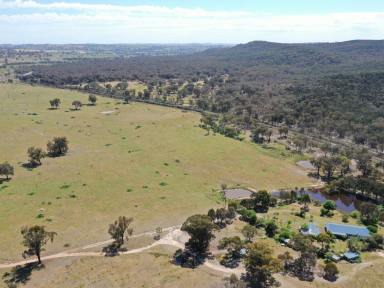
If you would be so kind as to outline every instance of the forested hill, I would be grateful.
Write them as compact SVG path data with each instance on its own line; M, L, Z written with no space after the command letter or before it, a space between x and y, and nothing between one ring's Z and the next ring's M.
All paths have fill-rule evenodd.
M240 80L249 81L268 78L275 79L288 79L317 76L325 74L375 72L384 71L384 40L356 40L345 42L331 43L287 44L258 41L242 44L229 48L215 48L191 55L160 57L135 57L127 59L122 58L108 59L98 59L79 61L48 66L37 66L33 69L39 78L50 81L80 83L89 78L108 79L138 78L144 80L163 78L186 78L199 74L212 76L221 73L228 73L235 77L240 76ZM25 71L31 69L28 67L20 70Z
M380 40L357 40L353 41L332 43L318 43L288 44L258 41L238 45L231 48L210 49L197 54L203 58L205 57L211 60L222 61L226 61L232 64L237 63L247 66L260 66L264 65L273 66L282 66L286 65L292 68L301 68L303 72L309 69L313 69L319 72L342 72L349 67L356 67L360 70L364 68L359 65L366 64L366 70L377 69L382 69L384 61L384 41Z
M322 133L342 137L348 137L359 143L363 143L384 150L383 108L384 56L384 40L357 40L348 42L328 43L287 44L256 41L227 48L216 48L185 56L119 58L108 60L90 60L54 65L44 65L20 68L19 73L24 73L33 70L33 78L24 80L52 85L75 85L113 80L140 80L147 85L149 92L131 97L151 98L166 102L185 103L184 98L188 97L191 104L201 109L226 114L229 121L241 127L251 127L255 119L264 121L293 126L312 133ZM94 85L92 89L114 96L124 92L115 89L104 90Z
M257 59L261 60L269 56L280 55L293 56L292 60L299 60L308 55L314 55L335 58L349 55L350 57L359 56L372 57L384 55L384 40L353 40L353 41L326 43L306 43L290 44L261 41L255 41L244 44L240 44L233 47L225 48L212 48L199 53L198 54L220 57L242 58L244 55L250 59Z

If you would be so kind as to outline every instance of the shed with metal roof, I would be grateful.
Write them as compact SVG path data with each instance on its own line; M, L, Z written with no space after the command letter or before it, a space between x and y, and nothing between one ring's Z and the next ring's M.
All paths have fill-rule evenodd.
M351 225L334 223L327 223L325 226L325 230L330 233L336 236L345 237L355 236L357 237L366 238L370 236L369 230L364 226Z

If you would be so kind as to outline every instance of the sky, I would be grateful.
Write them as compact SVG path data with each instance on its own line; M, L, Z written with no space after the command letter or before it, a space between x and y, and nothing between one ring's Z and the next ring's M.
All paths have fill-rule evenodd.
M175 43L244 43L255 40L260 40L289 43L296 42L331 42L358 39L384 39L384 0L236 0L126 0L107 1L103 0L0 0L0 43L20 44L25 43Z

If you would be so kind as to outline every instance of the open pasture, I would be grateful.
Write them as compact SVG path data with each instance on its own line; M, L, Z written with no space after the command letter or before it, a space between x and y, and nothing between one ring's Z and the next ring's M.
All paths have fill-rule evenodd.
M186 217L194 213L206 212L208 208L222 204L219 188L222 183L268 189L311 185L311 181L304 172L294 165L295 157L289 157L286 151L283 156L278 148L264 149L251 143L238 141L218 135L205 135L206 131L198 127L200 114L157 106L137 103L125 105L116 100L99 97L96 106L84 105L78 112L71 109L72 101L79 100L86 104L89 95L71 91L14 84L2 84L0 88L0 162L9 161L15 168L15 177L0 184L0 261L20 259L22 251L20 229L23 225L39 224L59 233L53 244L48 245L47 254L78 246L108 239L107 227L120 215L134 216L134 233L183 223ZM42 165L33 169L24 168L22 164L28 162L27 149L31 146L46 148L47 142L56 136L66 136L69 142L69 153L64 157L42 159ZM61 98L61 107L56 110L49 109L49 99Z

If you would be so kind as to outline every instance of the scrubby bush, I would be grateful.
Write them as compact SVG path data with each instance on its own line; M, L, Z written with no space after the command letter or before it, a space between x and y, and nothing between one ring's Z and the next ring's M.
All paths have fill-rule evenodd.
M336 281L337 277L337 276L339 273L339 271L336 265L333 262L329 262L325 265L324 270L324 279L328 280L329 281Z
M95 95L91 94L90 94L88 98L88 102L89 101L91 105L95 105L96 101L97 101L97 97Z
M271 238L274 237L278 230L278 228L277 224L273 221L270 221L266 223L265 228L266 235Z
M356 211L351 212L350 216L354 219L356 219L360 217L360 213L359 212L355 210Z
M245 208L238 211L241 216L241 220L246 222L252 225L254 225L256 224L257 216L255 211L254 210L246 209Z
M379 228L375 225L368 225L367 228L371 233L377 233L378 229Z

